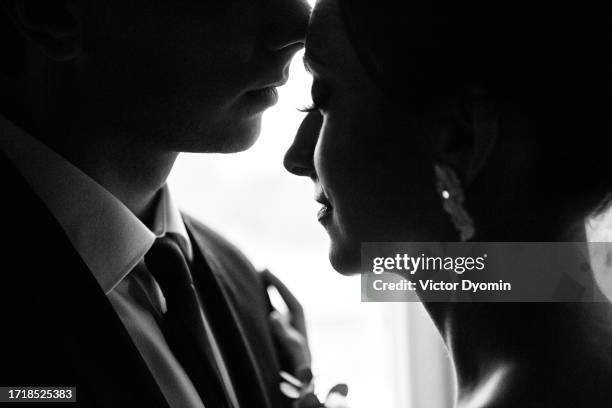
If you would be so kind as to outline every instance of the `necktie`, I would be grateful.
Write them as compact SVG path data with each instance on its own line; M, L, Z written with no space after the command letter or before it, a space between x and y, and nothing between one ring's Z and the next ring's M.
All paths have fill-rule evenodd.
M206 333L206 329L202 314L202 306L197 294L187 262L177 243L167 236L157 239L145 257L145 264L160 286L166 300L167 310L162 319L162 331L171 350L190 378L207 408L229 408L233 406L223 383L221 375L215 361L212 347Z

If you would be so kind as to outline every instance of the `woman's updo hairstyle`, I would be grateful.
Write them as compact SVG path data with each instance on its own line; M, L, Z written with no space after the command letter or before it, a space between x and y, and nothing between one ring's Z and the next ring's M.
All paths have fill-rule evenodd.
M446 105L466 103L476 95L486 95L487 103L503 116L518 115L528 122L528 137L533 139L536 161L530 193L550 199L550 205L569 206L572 212L579 211L585 213L601 208L606 202L612 186L612 134L610 130L612 61L611 20L604 6L573 4L504 1L443 3L393 0L339 0L344 25L361 61L373 80L388 96L393 107L407 114L431 111Z
M4 4L0 2L0 56L0 74L7 74L11 76L18 77L22 75L25 68L26 60L26 42L24 38L18 31L13 22L9 16Z

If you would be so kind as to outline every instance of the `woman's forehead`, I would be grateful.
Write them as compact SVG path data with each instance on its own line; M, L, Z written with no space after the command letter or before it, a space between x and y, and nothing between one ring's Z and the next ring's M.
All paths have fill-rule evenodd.
M323 65L336 67L345 65L347 61L350 62L355 58L353 48L341 17L340 9L338 4L338 0L319 0L316 4L313 10L310 21L306 41L306 59L317 62Z

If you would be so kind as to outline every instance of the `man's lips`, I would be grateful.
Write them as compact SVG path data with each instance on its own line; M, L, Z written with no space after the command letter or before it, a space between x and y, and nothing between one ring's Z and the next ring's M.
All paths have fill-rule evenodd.
M258 85L253 89L246 91L244 95L249 104L255 106L257 111L263 110L268 107L275 105L278 101L278 92L276 88L285 84L288 78L284 76L280 79L260 82L264 85Z
M282 75L274 76L270 76L262 80L255 84L250 92L256 91L269 88L277 88L285 85L288 81L288 74L283 73Z
M258 105L264 106L271 106L275 105L278 101L278 93L276 87L267 87L246 92L245 95L248 99Z

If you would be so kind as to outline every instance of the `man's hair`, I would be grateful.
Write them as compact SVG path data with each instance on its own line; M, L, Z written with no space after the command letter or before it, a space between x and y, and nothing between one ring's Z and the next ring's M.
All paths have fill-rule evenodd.
M24 72L26 60L26 40L17 29L7 12L4 5L0 2L0 73L12 76L17 76Z

